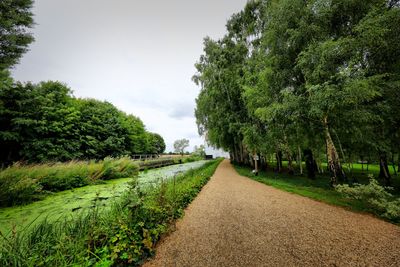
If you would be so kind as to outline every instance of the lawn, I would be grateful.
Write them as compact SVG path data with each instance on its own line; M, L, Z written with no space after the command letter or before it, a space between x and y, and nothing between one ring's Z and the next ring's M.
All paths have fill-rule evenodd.
M363 164L355 163L353 164L343 164L342 167L345 172L348 179L348 183L352 184L353 183L367 184L369 181L369 176L371 175L379 181L379 164L369 164L367 170L367 164L361 165ZM399 195L400 193L400 173L394 170L390 164L389 166L389 171L391 175L392 181L392 186ZM322 162L321 166L323 173L321 174L317 174L317 178L318 182L324 181L329 185L329 180L327 168L327 164ZM277 163L272 161L269 165L269 169L274 169ZM283 161L282 164L285 169L289 163L287 161ZM304 176L306 176L305 162L302 163L303 168ZM292 164L296 169L297 167L296 163ZM274 171L270 173L275 174ZM296 172L299 173L298 169Z
M278 173L270 171L261 171L258 176L253 175L251 168L236 165L235 168L241 176L245 176L257 181L284 191L290 192L329 204L344 207L353 211L374 213L366 203L359 201L346 198L331 187L329 183L329 176L325 175L318 175L314 181L305 176L297 175L290 175L286 173ZM355 173L358 173L357 178L358 182L367 183L368 181L368 175L366 174L361 175L361 172L355 171ZM371 170L372 174L376 175L375 171L379 171L379 167L374 166ZM396 177L392 177L395 185L399 184L399 178L397 175ZM396 191L396 195L398 195L398 191ZM357 165L353 167L356 169Z

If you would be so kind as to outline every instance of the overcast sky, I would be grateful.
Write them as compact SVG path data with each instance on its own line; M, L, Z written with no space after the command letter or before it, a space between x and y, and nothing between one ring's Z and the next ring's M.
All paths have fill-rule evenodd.
M165 139L168 151L172 150L174 140L182 138L190 139L190 151L194 145L203 144L203 139L199 137L194 116L195 99L200 89L190 80L195 72L194 64L202 53L202 43L205 35L215 39L223 36L227 19L244 7L246 0L149 0L35 0L34 11L36 25L32 32L36 40L13 71L16 80L37 82L45 80L56 80L66 83L74 92L76 97L88 97L109 101L123 111L140 117L146 125L147 130L161 134Z

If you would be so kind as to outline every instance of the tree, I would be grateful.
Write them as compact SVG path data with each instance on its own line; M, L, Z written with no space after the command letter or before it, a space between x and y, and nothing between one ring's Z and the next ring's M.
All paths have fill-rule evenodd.
M13 121L15 117L19 115L20 110L20 106L19 101L25 98L25 90L16 90L14 86L14 82L7 71L4 71L2 76L0 76L0 143L2 148L0 151L0 163L7 165L19 158L19 154L20 146L21 136L20 132L16 130L16 127Z
M2 148L0 154L0 161L4 164L8 164L19 158L19 153L21 137L19 132L14 131L13 118L19 113L18 108L19 104L18 101L22 99L25 92L16 92L14 86L14 82L10 76L8 69L17 63L21 56L27 50L27 46L33 41L32 35L26 31L32 26L33 22L31 10L33 4L33 0L24 0L18 1L8 0L0 1L0 143Z
M125 115L109 102L103 102L93 99L78 99L78 107L81 114L79 128L81 139L81 149L84 153L84 158L91 159L101 159L108 156L116 157L129 154L129 148L126 146L129 138L129 131L124 126L123 120Z
M149 138L148 134L145 129L145 126L141 119L133 115L126 115L124 112L121 116L121 122L123 126L127 131L128 136L125 138L125 142L126 150L130 152L128 154L132 155L139 154L145 154L150 153L149 142Z
M0 71L8 69L14 65L17 64L23 53L27 52L27 47L34 39L29 31L27 30L33 26L33 14L30 12L33 4L33 0L2 0L0 3Z
M117 157L142 153L160 153L166 148L162 137L157 134L147 132L143 123L140 119L132 115L128 115L118 109L110 103L91 99L78 99L72 96L72 92L64 83L48 81L37 84L27 83L14 83L12 79L6 76L1 80L0 95L0 144L2 148L0 152L0 160L3 165L8 165L15 161L22 160L30 162L63 161L75 159L102 159L108 156Z
M364 136L363 141L364 147L369 145L379 157L380 175L386 185L391 185L387 159L391 153L392 161L395 153L399 153L400 141L400 119L398 115L400 111L400 105L398 100L400 97L400 31L397 26L400 22L400 10L398 1L390 1L388 9L384 3L372 10L360 21L355 30L356 35L352 39L356 48L359 52L355 54L353 60L362 66L363 79L364 84L370 88L374 88L377 92L377 96L368 108L370 112L375 116L374 122L363 129Z
M66 85L59 82L43 82L37 85L29 83L25 85L17 83L15 90L20 91L25 91L25 97L19 101L20 106L18 115L14 117L12 121L16 128L15 130L20 133L21 137L20 144L21 144L20 157L25 160L33 162L48 161L52 160L61 161L69 160L81 157L80 147L79 132L80 114L77 108L72 105L72 92Z
M267 158L274 153L280 170L282 159L288 160L288 172L295 172L292 163L296 153L298 163L302 155L306 155L308 174L312 179L316 170L322 173L321 162L326 159L331 176L331 185L346 180L346 175L342 165L352 162L357 155L362 158L366 155L374 154L378 157L381 168L380 175L387 186L391 183L388 165L389 158L393 161L400 145L400 104L399 100L400 74L400 32L396 25L400 23L400 10L398 1L374 0L341 0L327 1L321 0L305 1L301 0L259 1L254 0L247 3L243 11L233 15L227 24L227 34L218 40L204 39L204 53L196 64L197 73L192 79L202 88L196 102L196 117L199 131L212 145L229 151L234 162L249 164L249 155L260 155Z
M242 92L241 79L243 75L243 64L248 52L244 43L242 42L238 44L230 36L225 36L222 40L214 41L208 38L204 40L204 49L205 55L200 56L200 60L196 65L197 72L192 79L202 88L196 102L196 107L195 114L199 132L200 134L205 136L208 142L215 147L230 151L232 160L236 162L248 162L247 150L245 149L243 141L243 135L241 129L242 125L248 121L247 112L242 96Z
M197 156L202 157L204 158L206 154L205 151L205 146L203 145L199 145L201 146L194 146L193 153L193 155Z
M174 149L175 153L180 153L182 155L184 154L184 150L189 146L189 140L185 139L179 139L174 142Z
M74 158L79 158L79 139L77 125L79 122L79 112L71 104L72 99L69 88L62 84L57 82L48 82L37 85L29 83L25 84L18 83L0 88L0 108L2 115L0 130L0 141L2 148L2 152L1 161L7 165L17 160L24 160L32 162L38 161L57 160L68 160Z
M152 154L162 154L165 150L166 146L164 140L159 134L155 133L148 133L148 139L149 147L148 152Z

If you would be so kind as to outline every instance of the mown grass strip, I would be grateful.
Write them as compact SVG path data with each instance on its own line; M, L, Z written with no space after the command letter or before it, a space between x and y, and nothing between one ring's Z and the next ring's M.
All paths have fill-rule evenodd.
M240 175L247 177L267 185L272 186L278 189L303 196L329 204L344 207L354 211L365 212L370 212L369 208L362 202L346 198L341 194L330 187L328 178L319 178L312 180L302 176L297 176L285 174L284 173L280 174L269 172L260 172L258 176L256 176L251 172L251 168L239 166L236 165L235 168Z

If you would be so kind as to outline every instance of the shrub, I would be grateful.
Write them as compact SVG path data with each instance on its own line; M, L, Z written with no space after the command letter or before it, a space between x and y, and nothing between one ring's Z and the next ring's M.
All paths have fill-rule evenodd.
M386 218L392 221L400 221L400 199L396 199L391 193L387 192L394 189L388 187L384 187L379 184L376 180L370 177L370 181L368 185L355 184L355 186L351 187L347 184L341 185L337 185L335 189L347 197L353 199L360 201L367 205L370 210L379 216Z
M196 155L191 155L191 156L183 158L183 163L195 162L196 161L203 160L204 158L200 156Z

